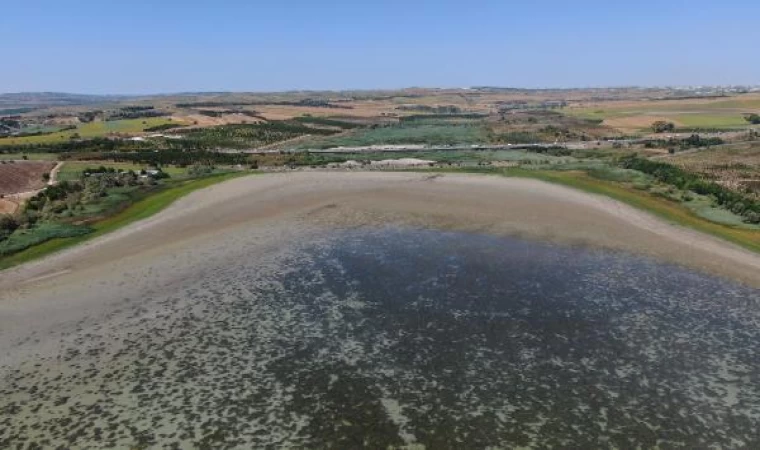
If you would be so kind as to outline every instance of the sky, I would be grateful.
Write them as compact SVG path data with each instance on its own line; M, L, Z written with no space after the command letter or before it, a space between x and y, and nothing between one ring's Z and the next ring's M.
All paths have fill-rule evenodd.
M644 0L620 2L612 0L500 0L437 1L419 0L324 0L320 1L164 0L95 1L89 0L3 0L0 9L0 92L50 91L95 94L145 94L207 91L249 91L387 89L417 86L436 87L498 86L533 88L692 85L760 85L760 2L756 0Z

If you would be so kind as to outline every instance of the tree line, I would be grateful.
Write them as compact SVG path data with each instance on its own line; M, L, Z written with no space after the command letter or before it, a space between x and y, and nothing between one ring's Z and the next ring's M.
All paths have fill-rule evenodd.
M638 157L636 154L620 158L620 164L623 168L635 170L651 175L657 180L684 190L692 191L698 194L712 197L717 204L744 218L745 222L755 224L760 224L760 201L756 200L745 194L731 190L714 182L708 181L699 175L684 170L669 164Z

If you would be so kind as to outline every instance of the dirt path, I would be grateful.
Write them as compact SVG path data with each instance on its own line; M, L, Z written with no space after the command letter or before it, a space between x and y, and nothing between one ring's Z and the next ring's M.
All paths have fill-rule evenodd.
M52 169L50 173L50 177L48 183L49 186L56 184L58 174L64 163L62 162L58 162L54 168Z

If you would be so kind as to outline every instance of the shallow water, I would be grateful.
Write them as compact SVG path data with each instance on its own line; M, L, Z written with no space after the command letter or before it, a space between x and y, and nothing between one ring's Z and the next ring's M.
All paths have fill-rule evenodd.
M469 234L389 228L338 233L271 258L266 264L253 257L210 268L205 277L172 292L160 292L123 308L118 318L84 327L56 360L31 360L0 383L0 447L32 442L45 446L106 447L135 445L176 447L213 446L380 448L418 444L431 448L468 448L534 446L587 448L610 447L760 447L760 291L678 267L624 254Z

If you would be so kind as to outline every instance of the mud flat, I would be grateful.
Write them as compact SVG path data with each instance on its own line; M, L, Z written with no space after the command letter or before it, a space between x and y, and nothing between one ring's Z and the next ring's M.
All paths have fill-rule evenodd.
M157 216L49 258L0 273L0 447L28 445L106 448L137 446L195 447L214 446L398 447L423 445L430 448L545 445L620 446L753 447L760 422L760 293L760 257L730 244L668 224L614 201L531 180L476 176L385 173L299 173L255 176L234 180L191 194Z

